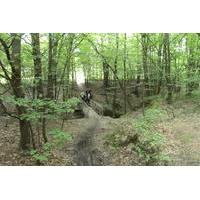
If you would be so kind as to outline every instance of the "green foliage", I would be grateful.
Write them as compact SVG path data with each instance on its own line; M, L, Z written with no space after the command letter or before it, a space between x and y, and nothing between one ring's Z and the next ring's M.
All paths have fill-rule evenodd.
M169 157L163 153L162 147L165 141L165 139L163 135L157 131L155 124L165 117L166 113L162 110L157 108L150 108L145 112L145 116L141 116L134 120L134 124L124 123L115 129L113 133L108 135L104 138L105 140L105 145L108 145L112 149L116 151L120 150L120 148L126 148L131 149L131 151L137 154L140 160L141 164L148 165L156 165L165 164L169 161Z
M41 163L44 162L48 161L50 154L52 146L50 143L47 143L43 144L42 148L39 150L32 149L30 152L30 155L37 161Z
M109 134L105 136L104 141L105 139L105 144L110 146L111 148L115 150L116 149L120 148L120 143L121 133L119 132L115 133L117 132L113 132L112 134Z
M33 149L30 152L30 154L37 162L42 163L47 162L49 160L51 153L51 152L53 148L57 149L56 148L60 149L64 147L65 142L73 140L71 134L65 132L59 129L54 129L48 132L50 136L51 134L52 138L51 142L50 142L43 144L42 148L37 150Z
M195 103L199 103L200 101L200 91L195 91L189 96L183 97L185 98L189 100L190 100Z
M41 112L31 111L31 113L29 109L29 112L25 114L23 114L19 117L22 119L25 119L29 121L35 122L39 120L41 117L42 113Z
M159 121L164 117L166 113L162 110L158 108L150 108L146 110L145 115L145 116L140 117L134 121L134 125L135 130L139 133L140 137L140 142L135 145L134 149L138 154L145 162L146 164L151 165L157 163L162 163L168 161L168 156L164 155L161 148L164 143L164 136L156 130L155 124Z
M61 148L62 148L66 141L71 141L72 139L72 135L63 131L59 129L54 129L50 131L49 134L50 135L53 137L53 144L60 149Z
M26 108L26 113L25 113L19 117L21 117L21 119L27 119L27 120L35 122L42 118L51 119L56 119L60 116L65 113L70 113L74 112L75 107L80 103L80 100L78 98L74 97L63 102L58 102L53 100L43 99L36 99L20 98L16 98L13 96L9 96L7 97L3 97L2 99L7 102L13 105L22 106ZM45 109L45 113L44 111Z
M148 109L145 111L145 115L143 118L143 116L138 118L134 123L135 124L134 126L138 132L145 133L150 129L148 128L152 128L155 123L156 122L163 118L165 116L166 112L158 108L153 108L153 107Z

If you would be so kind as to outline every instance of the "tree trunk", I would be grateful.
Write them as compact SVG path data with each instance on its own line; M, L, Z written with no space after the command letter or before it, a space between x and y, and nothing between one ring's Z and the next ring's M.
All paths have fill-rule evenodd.
M148 56L148 37L146 33L142 33L144 34L141 34L142 38L142 54L143 64L144 80L145 88L147 97L149 94L149 74L147 58Z
M43 99L44 97L43 87L42 78L42 63L41 59L40 44L40 40L39 33L33 33L31 34L32 42L32 52L34 64L34 84L35 82L34 88L36 88L36 98L39 99ZM44 117L42 120L41 118L42 124L42 133L44 141L45 142L47 142L46 129L46 120ZM45 108L43 108L42 111L45 112Z
M68 97L69 99L70 93L70 80L71 64L72 54L74 39L75 35L73 33L69 33L69 38L67 42L67 51L65 65L62 76L61 81L63 84L63 101L65 101Z
M163 54L164 60L165 72L165 76L167 87L167 99L168 103L170 103L172 99L172 91L171 74L171 67L170 50L169 37L169 33L164 33L164 43Z
M53 38L52 33L49 33L49 47L48 62L48 77L47 92L47 98L52 99L53 99L53 83L54 85L53 78L53 61L52 63L53 57L53 51L52 53L53 45Z
M56 99L57 91L57 69L58 59L57 61L58 53L58 37L57 39L56 34L53 38L53 42L52 55L52 75L54 90L54 99Z
M105 88L107 88L109 85L109 68L106 62L103 61L103 81L104 79L103 83Z
M113 101L112 105L113 109L112 107L113 111L113 117L117 116L116 115L116 106L117 90L117 82L116 78L117 70L118 57L119 41L119 35L117 32L116 37L116 52L114 64L114 72L113 70L114 76L114 90Z
M187 86L186 84L187 93L185 93L189 96L191 95L193 90L194 90L195 82L196 81L192 80L195 76L195 66L196 68L195 64L194 51L194 46L192 42L193 42L191 38L187 38L187 50L188 54L187 61L188 62L187 65Z
M162 56L163 40L163 39L162 39L159 44L157 55L158 55L158 59L157 64L159 72L158 70L158 76L157 81L158 79L157 85L157 89L156 93L157 95L160 94L161 89L162 85L163 71ZM163 36L161 37L163 38Z
M12 73L11 82L14 94L16 98L25 98L25 95L22 87L21 78L21 36L22 35L13 33L12 36L13 36L12 47L11 59L12 61ZM20 119L19 122L21 136L20 137L20 147L24 150L26 150L30 148L31 144L31 136L29 122L25 119ZM24 106L16 106L18 113L19 116L26 113L26 110Z
M47 98L51 99L55 99L55 98L56 92L57 94L55 87L56 89L56 82L57 84L56 78L57 80L56 76L57 60L57 54L58 40L53 33L49 33L49 49L48 66L48 79L47 94ZM55 92L55 96L54 94Z
M31 34L32 42L32 52L34 64L34 88L36 88L36 98L43 98L44 94L43 93L42 74L42 66L41 57L40 46L39 33L33 33Z
M127 46L126 48L127 44L127 37L125 32L124 37L124 56L123 60L124 74L124 79L123 83L124 91L124 113L128 112L127 111L127 97L126 88L127 74L126 69L127 71L126 66L127 52Z

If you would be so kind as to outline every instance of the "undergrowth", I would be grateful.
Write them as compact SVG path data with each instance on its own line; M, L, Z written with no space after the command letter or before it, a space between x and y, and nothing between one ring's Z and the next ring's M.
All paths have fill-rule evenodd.
M116 128L112 134L106 136L105 140L105 144L116 151L120 150L120 148L126 148L131 149L134 155L137 154L140 164L145 165L166 165L169 160L170 160L168 156L163 153L162 147L165 141L164 136L160 133L156 127L156 124L162 120L164 120L166 116L166 112L160 108L152 107L145 111L145 116L141 115L135 119L133 123L129 124L130 123L122 123L120 126Z
M38 164L43 164L43 163L48 161L51 155L52 149L62 149L64 145L67 141L71 141L72 139L72 135L63 131L59 129L54 129L49 132L49 135L53 136L52 137L52 141L44 144L43 145L40 149L32 149L30 152L30 154L33 158Z
M165 140L164 136L157 130L156 125L159 122L165 118L166 114L166 113L163 109L153 107L146 110L145 115L146 116L141 116L135 120L133 125L137 133L138 135L139 133L140 138L139 142L133 147L133 150L137 152L140 158L144 160L146 165L165 164L169 161L169 157L164 154L162 150L162 145L164 144Z

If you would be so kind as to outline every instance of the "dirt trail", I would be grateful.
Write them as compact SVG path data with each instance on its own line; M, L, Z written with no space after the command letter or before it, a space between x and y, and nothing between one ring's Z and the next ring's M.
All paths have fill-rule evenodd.
M83 111L86 118L88 118L87 124L83 127L83 131L80 134L77 139L77 141L74 145L74 153L75 151L74 161L77 165L82 166L89 166L102 165L102 161L98 156L98 152L96 148L94 147L93 143L94 135L95 131L100 124L100 116L90 107L83 103Z

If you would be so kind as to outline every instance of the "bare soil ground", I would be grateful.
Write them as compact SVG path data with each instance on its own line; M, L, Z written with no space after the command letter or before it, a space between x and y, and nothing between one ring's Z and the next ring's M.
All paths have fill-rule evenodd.
M34 164L33 160L25 155L22 151L20 151L18 147L19 141L19 131L18 122L14 119L6 117L1 117L0 122L0 165L8 165L6 166L13 165L34 165ZM6 127L6 123L8 123L7 125Z
M1 115L0 120L0 165L7 166L33 166L37 165L36 161L26 152L22 152L19 148L19 140L20 136L19 129L19 125L17 120L9 117L2 117ZM54 149L51 154L50 159L46 162L43 164L49 166L54 165L58 166L63 165L72 165L72 161L70 156L65 152L65 148L61 149L63 150ZM48 126L50 130L52 126L54 126L52 127L58 126L59 123L61 124L61 120L58 124L58 122L51 123L50 122Z
M66 120L64 124L64 130L72 134L74 140L66 143L63 149L59 150L54 149L48 162L44 163L44 165L61 165L65 166L72 165L140 165L136 155L134 156L127 146L118 151L105 146L105 136L112 133L114 128L115 128L121 123L132 123L134 119L141 111L137 111L129 114L117 119L115 119L108 117L90 116L89 118ZM173 111L175 114L175 118L170 117L163 124L158 124L158 128L166 137L165 150L171 159L169 165L200 165L200 113L197 108L197 105L189 102L180 102L173 106ZM32 157L20 151L18 147L19 141L19 130L18 123L15 119L7 118L7 122L8 126L6 128L6 118L2 116L0 118L0 165L36 165L36 163ZM48 123L48 129L60 127L62 122L60 120L54 121Z
M165 133L167 138L166 145L170 151L169 155L171 156L171 160L170 165L181 165L185 166L190 165L200 165L200 111L197 105L192 103L189 101L184 103L179 102L174 109L175 113L175 117L173 120L169 120L165 125Z

